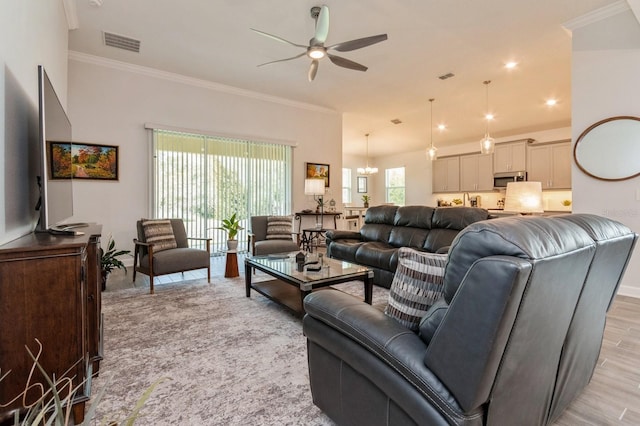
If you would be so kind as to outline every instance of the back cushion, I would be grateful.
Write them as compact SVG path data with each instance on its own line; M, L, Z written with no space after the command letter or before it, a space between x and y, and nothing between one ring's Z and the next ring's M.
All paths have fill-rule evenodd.
M445 207L435 209L432 221L432 228L451 229L460 231L471 224L480 221L488 219L489 215L488 211L484 209L471 207Z
M292 240L292 216L269 216L267 220L266 240Z
M398 208L397 206L374 206L367 209L364 220L365 224L382 224L393 225L394 223L395 215Z
M424 206L404 206L398 208L395 214L394 221L394 225L399 226L428 229L432 229L432 218L435 208Z
M387 307L385 309L385 314L393 318L411 330L417 331L421 320L431 305L443 296L443 278L448 255L421 252L404 247L398 250L398 265L391 285Z
M422 246L423 249L430 252L436 252L443 247L450 246L455 238L459 232L458 230L450 229L432 229L429 233L424 242Z
M395 247L407 247L422 248L429 232L428 230L419 228L403 227L393 227L390 233L389 240L388 239L389 244Z
M175 239L171 222L169 219L142 219L141 223L143 230L146 242L152 244L154 252L158 252L164 250L176 248L177 244Z
M386 224L367 224L365 223L362 227L360 231L363 240L367 241L388 242L393 226Z

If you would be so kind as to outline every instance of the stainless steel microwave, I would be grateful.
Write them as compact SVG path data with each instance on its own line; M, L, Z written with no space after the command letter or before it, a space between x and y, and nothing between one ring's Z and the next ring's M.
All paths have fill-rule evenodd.
M522 171L512 172L498 173L494 174L494 188L498 189L502 188L506 188L509 182L517 182L526 181L527 176L526 172Z

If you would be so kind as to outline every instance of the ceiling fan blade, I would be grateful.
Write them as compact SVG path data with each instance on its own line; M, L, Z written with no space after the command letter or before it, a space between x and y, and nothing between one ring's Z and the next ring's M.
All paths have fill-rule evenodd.
M367 71L367 67L355 62L342 57L337 56L329 54L327 55L333 64L346 68L359 71Z
M387 34L378 34L380 35L371 36L362 38L340 43L327 47L327 49L331 49L336 50L341 52L350 51L366 47L371 45L377 43L384 41L388 39Z
M324 43L327 38L329 30L329 10L327 5L323 5L316 21L316 29L314 37L315 41L319 43Z
M306 49L309 46L294 43L282 38L262 31L251 28L249 28L253 31L257 33L267 37L283 43Z
M257 65L258 67L274 63L287 61L299 58L299 57L307 55L306 54L306 52L304 52L300 54L293 57L268 62Z
M309 82L313 81L317 73L319 62L318 60L314 59L311 63L308 73L308 78Z

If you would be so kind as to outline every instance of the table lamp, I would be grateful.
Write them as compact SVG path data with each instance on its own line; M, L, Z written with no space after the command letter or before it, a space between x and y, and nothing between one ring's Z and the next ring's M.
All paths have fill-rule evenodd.
M542 213L543 211L541 182L532 182L527 181L523 182L511 182L507 184L504 207L504 211L516 212L525 215L536 213Z
M323 226L323 217L324 203L323 198L325 191L325 183L324 179L307 178L309 179L305 179L305 195L313 195L315 200L319 203L321 215L320 216L320 223L316 223L316 228L321 229Z

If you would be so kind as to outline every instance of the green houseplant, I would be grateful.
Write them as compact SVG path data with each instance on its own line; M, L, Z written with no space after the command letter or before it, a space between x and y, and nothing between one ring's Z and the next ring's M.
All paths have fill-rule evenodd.
M365 194L366 195L362 195L361 199L362 199L364 208L368 208L369 207L369 203L371 199L371 198L369 195Z
M106 287L106 282L109 274L115 269L124 269L125 273L128 271L124 263L117 257L130 253L130 250L117 250L115 246L115 242L110 235L108 242L106 251L102 249L101 263L102 285L103 291Z
M238 231L244 229L240 225L240 221L237 217L237 215L235 212L230 218L222 220L222 226L218 228L226 232L228 237L227 246L229 250L235 250L237 247L237 243L236 236Z

